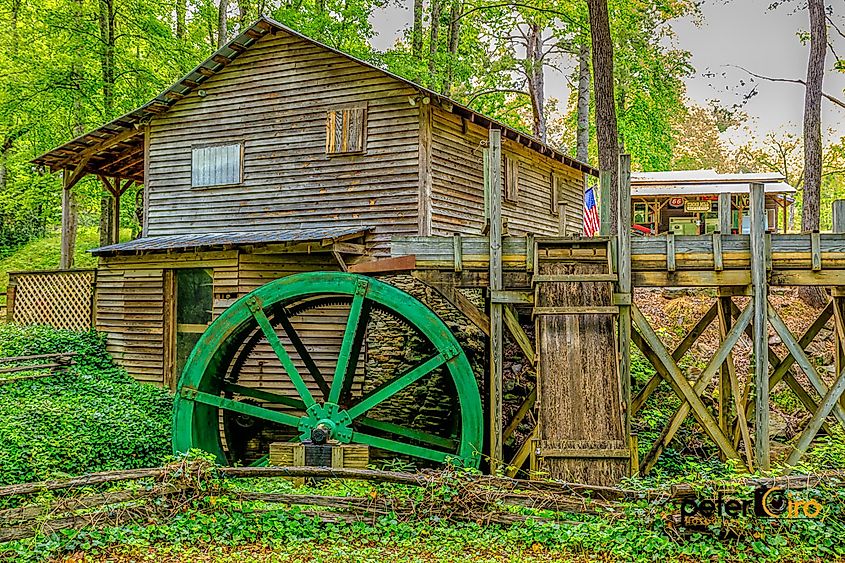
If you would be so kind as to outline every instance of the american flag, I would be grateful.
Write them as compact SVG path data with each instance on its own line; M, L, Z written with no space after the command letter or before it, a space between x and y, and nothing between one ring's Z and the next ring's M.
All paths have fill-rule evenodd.
M599 231L600 223L596 199L593 187L586 189L584 196L584 234L590 237L595 236Z

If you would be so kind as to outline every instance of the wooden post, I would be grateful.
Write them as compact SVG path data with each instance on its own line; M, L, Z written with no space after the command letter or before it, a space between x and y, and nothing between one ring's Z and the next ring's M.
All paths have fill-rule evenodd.
M7 287L6 312L6 323L10 324L14 323L14 313L16 292L17 280L14 275L10 275Z
M631 312L630 305L632 298L631 245L631 160L630 154L621 154L619 158L618 240L617 263L619 304L618 331L619 371L625 438L630 444L631 428L631 367L630 356L631 334Z
M61 236L60 265L61 270L73 268L73 263L77 229L76 220L76 205L75 196L72 191L73 184L71 182L72 175L66 171L62 171L62 213Z
M750 241L753 312L754 391L755 413L755 463L758 470L769 471L769 392L768 369L768 313L765 244L766 217L764 187L762 183L751 183L750 188Z
M832 202L832 220L833 225L832 233L845 233L845 200L836 200Z
M497 473L503 460L502 425L502 371L503 349L503 319L502 304L490 301L490 350L489 369L490 375L489 398L489 425L490 469L493 474ZM502 253L502 218L501 131L492 128L489 133L488 165L486 169L489 189L489 203L490 219L489 240L490 254L489 289L491 294L503 290Z
M721 366L719 376L719 399L718 403L719 411L719 416L718 420L720 428L727 435L732 427L731 410L731 406L733 401L731 385L731 376L729 362L733 361L730 353L726 360ZM732 328L731 305L731 300L730 293L720 290L717 303L720 340L720 346ZM719 456L724 460L724 455Z
M112 207L110 231L110 244L117 244L120 240L120 208L121 192L120 179L115 177L115 189L112 195Z
M611 186L612 178L610 172L602 171L600 174L600 193L599 208L600 216L600 227L599 234L602 236L609 236L610 218L611 207L613 204L610 200Z
M732 228L732 214L731 203L732 195L729 193L724 193L718 195L718 209L719 231L724 234L731 234Z
M838 234L845 233L845 200L836 200L832 202L832 232ZM841 373L845 364L845 342L842 341L839 335L839 331L834 331L834 340L836 353L835 358L835 373ZM838 308L838 311L842 311L842 290L834 287L832 292L834 307ZM840 403L845 408L845 398L841 398Z

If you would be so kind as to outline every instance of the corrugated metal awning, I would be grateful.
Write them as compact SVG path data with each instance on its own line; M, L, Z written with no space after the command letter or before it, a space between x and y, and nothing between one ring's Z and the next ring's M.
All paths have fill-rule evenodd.
M251 245L261 245L291 243L324 242L329 243L362 237L373 229L366 227L338 227L336 228L314 228L262 231L186 234L145 237L122 243L97 248L89 251L96 256L162 251L175 251Z

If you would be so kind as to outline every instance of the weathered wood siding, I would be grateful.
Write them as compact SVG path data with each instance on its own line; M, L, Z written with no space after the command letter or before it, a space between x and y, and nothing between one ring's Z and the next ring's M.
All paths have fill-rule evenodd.
M97 285L96 325L98 330L107 333L107 348L119 365L123 366L135 379L160 384L165 383L164 375L165 347L165 270L176 268L208 268L223 271L237 266L237 251L222 252L184 253L170 255L148 255L99 258Z
M484 212L482 142L487 140L487 132L476 125L464 122L460 117L435 106L431 112L432 166L431 235L449 235L455 233L478 234L483 226ZM558 235L560 227L560 218L551 212L551 175L553 171L563 179L558 202L567 204L566 226L570 232L580 232L582 223L583 180L581 173L511 140L503 140L503 155L517 159L519 163L519 194L516 202L504 201L503 216L507 221L508 233L514 235L532 234Z
M415 90L376 70L368 68L295 37L281 32L265 37L202 86L205 98L193 93L151 122L149 150L149 211L147 235L328 226L374 226L379 241L394 233L416 233L419 186L419 107L411 107L408 100ZM191 188L191 147L243 142L243 183L225 187ZM366 105L366 151L359 156L326 156L326 111Z
M301 272L339 270L335 257L328 254L280 254L227 251L101 258L98 273L97 302L97 329L107 334L107 347L119 365L125 367L131 376L139 380L164 385L170 385L168 377L174 368L166 364L173 361L165 351L168 332L166 314L169 304L166 298L166 271L179 268L207 268L211 270L213 283L213 318L217 317L236 300L251 291L276 279ZM345 326L348 307L321 308L293 318L292 323L326 379L331 381ZM276 390L295 397L296 391L269 345L262 339L245 365L240 380L244 385ZM319 397L318 388L283 331L278 329L279 336L313 393ZM363 354L357 384L352 390L360 392L363 373Z

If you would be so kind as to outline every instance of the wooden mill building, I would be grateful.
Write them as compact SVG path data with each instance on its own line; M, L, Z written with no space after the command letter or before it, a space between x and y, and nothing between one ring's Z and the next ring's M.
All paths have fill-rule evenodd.
M272 280L297 271L342 269L387 254L392 235L425 235L482 234L487 226L482 154L490 129L502 130L503 217L508 235L580 233L585 175L598 175L593 168L434 92L315 41L264 16L180 80L144 106L39 157L35 163L63 173L66 193L86 174L100 177L119 205L119 196L130 182L143 184L145 206L142 238L97 249L96 328L107 334L110 353L137 379L172 386L188 351L212 318L240 296ZM321 341L327 359L334 344L328 336ZM305 327L320 338L326 326Z

